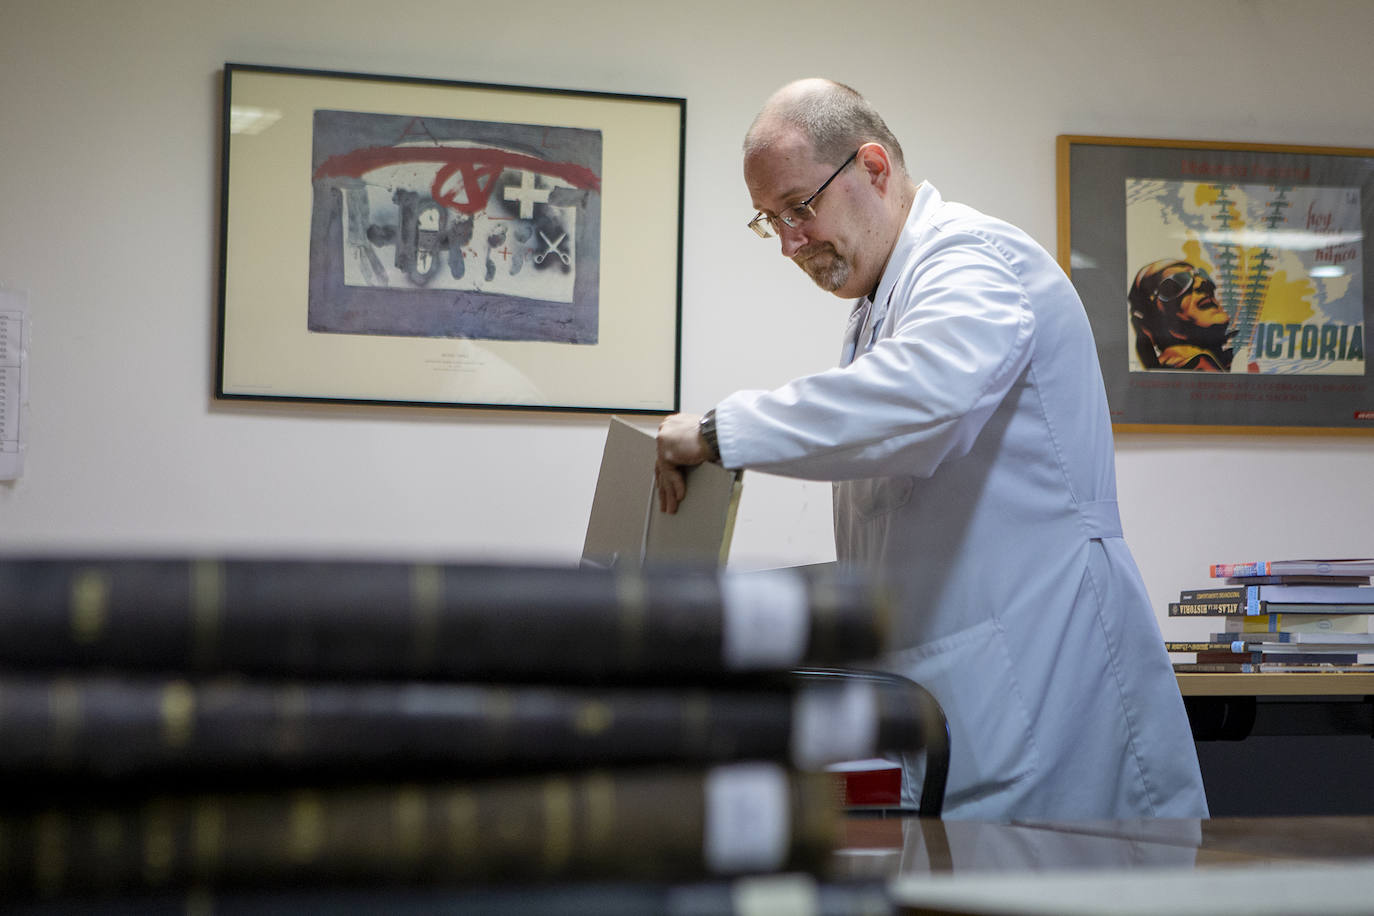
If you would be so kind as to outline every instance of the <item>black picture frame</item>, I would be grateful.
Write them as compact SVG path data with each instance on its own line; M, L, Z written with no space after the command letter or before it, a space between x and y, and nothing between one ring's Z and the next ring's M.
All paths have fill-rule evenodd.
M228 63L224 67L217 398L662 414L679 408L683 192L686 100L678 98Z

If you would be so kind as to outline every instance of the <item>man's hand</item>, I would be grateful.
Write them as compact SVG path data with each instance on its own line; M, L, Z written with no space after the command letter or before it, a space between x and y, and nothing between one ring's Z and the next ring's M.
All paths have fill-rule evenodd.
M701 464L709 458L707 447L699 431L700 416L691 414L675 414L667 417L660 423L657 436L657 457L655 467L655 477L661 511L672 515L685 497L686 486L682 468Z

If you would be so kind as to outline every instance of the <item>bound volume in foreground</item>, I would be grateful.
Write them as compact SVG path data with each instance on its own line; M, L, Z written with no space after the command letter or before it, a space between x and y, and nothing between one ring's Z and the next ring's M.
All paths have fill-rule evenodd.
M845 663L876 656L883 647L889 602L883 591L858 575L835 567L807 575L791 569L741 573L696 568L590 569L520 566L241 560L6 559L0 561L0 665L33 667L114 666L129 669L280 674L305 677L355 676L465 679L585 680L606 678L702 679L723 673Z
M795 774L766 763L742 763L705 770L594 771L503 780L275 792L154 797L135 804L0 814L0 835L7 845L0 861L0 899L177 890L194 884L219 888L403 882L413 885L578 878L667 879L819 867L835 844L838 826L831 782L822 774Z
M542 769L771 759L804 769L923 746L923 705L914 685L868 679L781 680L771 683L690 687L481 685L432 682L269 682L231 678L201 681L120 675L21 675L0 673L0 801L26 797L40 786L61 794L102 785L220 789L287 781L324 783L344 780L446 778L457 772L490 774Z
M192 888L209 895L447 889L510 883L697 881L786 870L819 874L835 845L836 781L819 768L835 760L923 748L932 734L928 695L911 682L821 667L876 656L886 647L887 593L838 567L737 573L702 567L595 568L296 561L0 558L0 906L23 899L73 905L182 895Z

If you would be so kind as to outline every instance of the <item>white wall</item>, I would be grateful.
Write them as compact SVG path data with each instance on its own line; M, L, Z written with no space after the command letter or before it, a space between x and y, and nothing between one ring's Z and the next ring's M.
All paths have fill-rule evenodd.
M1374 147L1373 3L1224 0L1209 2L816 2L809 0L675 4L530 0L519 5L436 2L132 0L0 2L0 282L27 292L33 312L27 468L19 481L0 485L0 549L336 553L573 560L579 553L606 424L605 416L412 408L218 403L211 399L217 269L219 70L225 61L677 96L688 98L682 407L698 411L738 387L768 387L832 362L845 309L742 227L750 212L739 169L738 143L761 99L787 79L819 73L849 82L871 97L903 140L912 170L946 194L1019 223L1053 251L1055 243L1054 136L1064 133L1241 140ZM1123 522L1158 608L1181 588L1204 584L1206 562L1292 555L1373 553L1374 488L1368 485L1374 438L1321 436L1178 436L1131 434L1118 439ZM744 567L830 558L828 487L750 476L731 561ZM1160 501L1161 480L1197 499Z

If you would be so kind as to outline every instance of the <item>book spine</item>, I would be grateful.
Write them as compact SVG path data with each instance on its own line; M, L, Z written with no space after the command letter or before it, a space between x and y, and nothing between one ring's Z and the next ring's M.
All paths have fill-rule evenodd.
M11 898L163 891L198 885L217 887L302 887L331 882L404 882L411 885L571 879L672 879L819 868L836 845L838 820L832 785L823 773L791 774L776 766L750 763L699 771L609 772L461 784L362 788L268 794L165 796L105 809L52 809L29 814L0 814L0 895Z
M1374 672L1374 665L1364 664L1296 664L1280 662L1244 663L1208 662L1204 663L1192 662L1175 662L1172 666L1175 673L1179 674L1198 673L1299 673L1314 674L1369 673Z
M1281 575L1332 576L1348 575L1368 576L1374 574L1374 558L1351 558L1347 559L1317 559L1213 564L1209 565L1209 574L1215 578L1247 577Z
M1179 596L1181 601L1196 601L1209 600L1235 602L1246 600L1248 591L1247 586L1232 586L1220 588L1189 589L1181 590Z
M1273 662L1285 664L1355 664L1358 660L1357 653L1328 651L1267 651L1262 647L1237 643L1234 647L1196 652L1195 661L1199 663L1250 663Z
M1374 587L1324 584L1271 584L1245 587L1257 599L1273 603L1290 603L1374 606Z
M1166 652L1173 653L1192 653L1222 650L1231 651L1232 641L1225 641L1215 640L1213 641L1165 641Z
M1251 633L1229 630L1211 634L1213 640L1220 641L1226 640L1243 642L1258 647L1298 645L1314 647L1319 650L1328 647L1342 647L1345 651L1374 652L1374 634L1361 633L1321 632L1293 632Z
M1371 604L1364 602L1346 604L1327 601L1314 602L1298 601L1272 601L1260 600L1253 614L1310 615L1328 616L1339 615L1368 615L1371 610Z
M67 785L72 779L220 787L348 777L420 778L426 774L677 762L702 764L742 759L774 760L809 769L889 751L917 751L923 747L922 709L913 692L885 682L855 679L711 688L566 688L435 683L289 683L228 679L202 682L120 676L47 677L6 674L0 682L0 773L12 776L0 797L19 786L22 793L47 780Z
M1272 575L1269 562L1245 562L1247 563L1211 564L1209 568L1209 577L1216 578L1262 576Z
M1370 576L1350 576L1272 575L1268 576L1227 577L1225 581L1227 585L1237 586L1252 585L1323 585L1368 586L1371 582Z
M1178 603L1185 606L1196 607L1215 607L1236 608L1223 613L1259 614L1259 592L1256 587L1240 586L1236 587L1181 590ZM1216 614L1216 610L1210 611L1196 611L1195 613Z
M1365 650L1363 645L1337 641L1327 643L1320 640L1304 641L1294 640L1289 633L1264 634L1262 639L1254 638L1262 634L1251 634L1231 632L1212 633L1207 641L1165 641L1166 652L1181 653L1226 652L1232 653L1268 651L1290 653L1299 651L1312 652L1330 652L1337 651L1348 652ZM1374 644L1370 644L1369 651L1374 651Z
M1290 632L1297 633L1314 633L1329 632L1355 634L1370 634L1374 616L1367 613L1352 613L1319 615L1315 614L1299 614L1268 613L1254 616L1236 615L1227 617L1225 624L1227 630L1251 634Z
M1255 663L1197 662L1175 662L1172 666L1175 673L1257 673L1261 667Z
M1249 633L1242 631L1224 631L1210 634L1217 647L1239 643L1252 644L1289 643L1293 641L1290 633Z
M1231 600L1223 595L1211 596L1194 593L1182 595L1178 602L1169 602L1167 616L1245 616L1258 618L1281 615L1326 615L1369 614L1371 605L1362 602L1350 604L1326 602L1284 602L1257 599L1252 596L1244 596L1239 600Z
M1236 601L1204 599L1188 599L1169 603L1167 611L1168 616L1176 617L1244 615L1246 611L1243 603Z
M1228 615L1225 621L1225 630L1247 634L1278 633L1284 629L1284 620L1282 614L1272 613L1257 615L1246 615L1242 614Z
M565 689L419 682L354 684L226 679L205 682L107 676L55 677L8 675L0 678L0 732L14 739L0 743L0 771L44 778L114 780L173 780L188 786L216 781L268 782L306 774L313 778L352 772L406 777L445 767L486 772L501 768L725 759L726 755L787 759L794 699L791 690Z
M878 586L842 569L819 577L782 570L743 574L701 569L614 569L346 562L12 559L0 561L0 663L18 666L96 666L328 676L443 677L453 679L595 679L611 676L696 678L729 671L780 670L805 664L840 664L878 655L886 633L888 598Z
M256 890L252 888L219 891L200 887L186 892L139 894L76 903L66 898L7 905L5 916L186 916L193 913L226 916L305 914L312 916L603 916L607 914L642 916L749 916L803 913L818 916L891 916L894 912L886 880L859 877L825 881L801 872L679 882L622 881L522 883L464 888L458 893L453 887L369 886L347 883L302 889Z
M284 775L364 771L404 775L439 768L486 771L501 767L576 766L678 761L707 762L744 758L779 760L810 768L885 751L920 749L924 736L920 705L909 692L883 682L857 681L704 689L506 687L431 683L350 685L313 683L270 683L235 680L196 682L106 677L46 678L0 677L0 731L16 740L0 745L0 772L101 779L172 778L191 784L209 779L279 780Z

